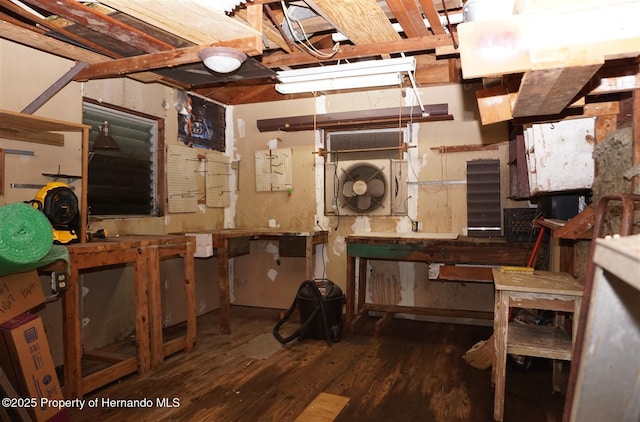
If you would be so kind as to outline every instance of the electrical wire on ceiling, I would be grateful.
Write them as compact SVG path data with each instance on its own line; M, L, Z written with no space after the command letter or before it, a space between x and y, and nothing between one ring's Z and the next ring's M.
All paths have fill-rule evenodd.
M338 52L339 46L338 42L335 43L332 49L332 53L325 53L317 49L310 41L307 36L301 21L290 16L289 11L284 1L285 0L281 0L281 4L284 14L284 16L292 36L296 41L306 49L308 53L318 58L331 58ZM293 26L292 21L294 21L299 28L302 35L303 35L304 39L300 39Z

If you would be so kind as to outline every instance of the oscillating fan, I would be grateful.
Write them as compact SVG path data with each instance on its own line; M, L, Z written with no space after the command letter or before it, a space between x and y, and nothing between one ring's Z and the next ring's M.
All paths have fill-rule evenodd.
M387 184L383 169L367 163L358 163L343 171L340 182L340 193L341 203L350 209L359 213L368 213L383 205L383 201L387 191Z

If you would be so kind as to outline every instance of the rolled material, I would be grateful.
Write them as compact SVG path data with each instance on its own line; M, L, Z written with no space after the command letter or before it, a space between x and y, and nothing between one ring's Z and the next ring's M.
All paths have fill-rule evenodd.
M40 211L25 203L11 203L0 208L0 276L12 273L23 272L38 267L40 260L48 254L53 245L53 227L45 215Z

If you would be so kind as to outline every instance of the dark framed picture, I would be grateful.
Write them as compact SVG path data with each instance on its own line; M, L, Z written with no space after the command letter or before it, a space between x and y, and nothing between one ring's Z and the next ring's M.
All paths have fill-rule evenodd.
M178 137L180 141L190 146L210 149L225 152L225 108L213 102L207 101L201 98L185 93L180 98L178 106Z

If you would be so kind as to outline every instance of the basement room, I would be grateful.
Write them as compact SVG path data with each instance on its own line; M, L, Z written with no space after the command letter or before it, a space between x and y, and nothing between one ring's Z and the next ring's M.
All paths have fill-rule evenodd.
M0 422L152 421L249 422L260 421L599 422L640 420L640 38L639 1L443 0L0 0Z

